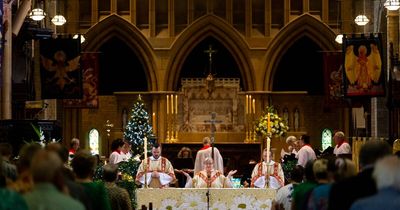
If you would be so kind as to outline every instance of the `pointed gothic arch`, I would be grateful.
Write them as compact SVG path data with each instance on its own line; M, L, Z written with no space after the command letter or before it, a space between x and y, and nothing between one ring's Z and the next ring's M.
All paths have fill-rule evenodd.
M274 76L276 72L277 66L289 47L291 45L304 36L308 37L313 41L324 51L336 51L339 47L334 40L336 35L329 26L324 23L316 18L308 14L303 14L296 19L291 22L282 29L274 38L271 43L268 47L264 65L265 73L263 83L263 90L272 90Z
M247 52L249 48L245 41L238 31L221 18L214 15L207 15L198 19L191 25L182 32L172 45L170 62L167 67L166 80L166 90L172 90L177 87L180 72L185 60L190 52L203 40L208 37L212 37L219 41L231 54L237 63L242 77L244 90L254 90L255 84L253 81L255 81L254 70Z
M144 35L140 31L137 27L127 21L116 14L113 14L100 21L94 25L89 29L85 35L86 41L82 47L83 51L95 52L105 43L112 38L115 37L123 41L137 56L142 63L145 73L147 80L148 85L148 89L153 91L158 90L157 84L158 84L156 75L155 71L156 69L156 65L154 53L150 44Z

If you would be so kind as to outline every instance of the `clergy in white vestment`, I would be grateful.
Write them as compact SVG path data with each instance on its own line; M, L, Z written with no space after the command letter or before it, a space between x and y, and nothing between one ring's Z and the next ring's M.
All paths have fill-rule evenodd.
M280 163L278 163L272 160L272 151L268 152L268 150L264 149L262 157L263 157L263 161L257 164L256 165L253 170L252 174L251 187L264 188L269 187L267 188L278 189L283 186L284 186L284 173ZM269 156L269 160L267 160L268 158L267 157Z
M181 171L187 178L187 184L186 182L185 188L232 188L233 186L231 182L232 175L233 175L238 171L234 170L230 171L226 177L224 176L222 172L215 169L214 168L214 162L212 158L208 157L204 160L203 166L204 164L204 170L202 170L195 174L193 178L191 178L189 174L183 171Z
M345 141L345 136L343 132L341 131L337 131L333 137L336 144L335 148L334 149L334 154L337 156L345 154L351 154L351 148L348 142Z
M204 169L204 161L207 157L211 157L212 150L210 139L209 137L204 137L203 140L203 148L202 148L197 152L195 162L194 170L194 174L198 173L199 172ZM215 169L223 173L224 171L223 163L223 159L219 151L215 146L214 148L214 158L213 156L214 164L214 169Z
M110 155L109 160L109 164L111 164L115 165L122 161L124 161L124 156L122 152L122 149L124 145L124 143L122 139L117 139L112 142L111 147L112 153Z
M168 187L170 183L176 180L173 167L171 163L167 158L161 157L161 148L159 144L154 144L152 148L152 156L142 161L138 169L136 177L136 182L145 185L145 177L147 178L146 182L149 187L154 188L161 188ZM145 175L146 172L146 177Z
M301 165L304 169L308 161L313 161L316 159L316 155L313 149L310 144L310 137L307 135L302 135L300 138L300 145L301 147L296 156L296 157L298 160L297 165Z

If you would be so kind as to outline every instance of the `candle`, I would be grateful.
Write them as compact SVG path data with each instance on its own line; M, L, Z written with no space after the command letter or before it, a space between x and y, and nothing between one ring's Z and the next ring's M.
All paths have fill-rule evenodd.
M252 113L255 114L255 99L254 98L252 102L252 106L253 108Z
M172 94L171 95L171 101L170 99L171 103L171 114L174 114L174 98Z
M267 163L269 163L270 159L270 141L271 141L270 137L267 137Z
M248 114L248 95L246 95L245 109L245 114Z
M146 163L147 161L147 137L144 137L144 141L143 145L144 147L144 159Z
M271 126L270 113L268 113L267 116L267 133L270 133Z
M251 107L252 98L251 100L252 96L250 95L249 94L248 108L248 113L251 114L252 113L251 109L252 105Z
M156 120L155 112L153 112L152 115L152 120L153 128L153 132L156 133L156 123L157 125Z
M175 104L174 109L175 109L174 113L177 114L177 108L178 106L177 101L178 97L179 96L175 95L175 100L174 104L175 102L174 106Z
M169 114L169 95L166 96L167 100L167 114Z

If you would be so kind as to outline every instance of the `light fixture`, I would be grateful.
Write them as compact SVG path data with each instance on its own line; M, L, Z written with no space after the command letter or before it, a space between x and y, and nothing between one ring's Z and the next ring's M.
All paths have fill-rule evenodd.
M80 34L75 34L73 37L73 39L78 39L80 36L80 41L81 43L85 42L85 38L82 34L78 35Z
M66 23L67 22L64 16L60 15L55 15L52 19L51 21L54 25L59 26L60 26Z
M387 9L391 11L394 11L399 9L400 7L400 1L398 0L386 0L386 3L385 1L384 5L386 8Z
M362 15L358 15L354 20L357 25L361 26L365 26L369 21L370 20L366 17L368 16Z
M338 44L342 44L343 42L343 34L338 34L335 39L335 40Z
M60 9L58 3L58 2L57 0L55 4L56 14L58 14L54 16L51 21L54 25L59 26L63 25L67 22L64 16L60 14Z
M44 11L42 10L44 9L39 8L35 8L34 10L33 8L29 14L29 16L32 20L39 21L40 21L44 19L46 15Z

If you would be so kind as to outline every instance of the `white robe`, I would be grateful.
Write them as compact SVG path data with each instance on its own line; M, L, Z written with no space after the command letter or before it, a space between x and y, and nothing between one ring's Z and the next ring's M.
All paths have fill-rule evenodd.
M175 176L173 167L169 160L163 157L159 157L158 160L151 156L151 157L146 160L143 160L138 169L136 177L136 181L142 183L140 184L145 184L145 172L146 174L146 182L150 187L164 187L169 185L169 183L170 183L176 179ZM157 171L159 175L160 176L156 179L152 176L152 172L155 172L153 171ZM144 166L144 165L144 161L146 161L146 170Z
M251 185L252 187L265 188L266 186L266 181L265 177L268 173L269 181L268 179L269 188L275 189L279 189L280 187L284 186L284 173L281 164L275 162L271 160L268 164L265 162L258 163L254 168L252 174L252 181Z
M195 161L194 172L194 174L196 174L201 171L205 169L204 166L204 161L207 157L211 157L212 147L210 147L208 148L203 150L199 150L197 153ZM224 170L223 163L223 159L219 151L215 146L214 149L214 169L218 171L223 172Z
M186 183L185 188L231 188L233 187L231 181L231 180L226 177L220 172L216 170L212 170L211 173L210 177L207 177L207 172L205 171L201 171L196 174L193 178L189 178Z
M344 142L338 147L338 145L335 146L334 151L333 153L337 156L341 154L351 154L351 148L349 144L350 143Z

